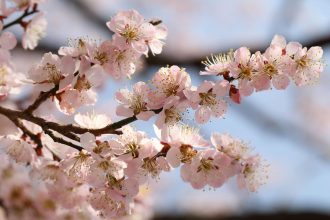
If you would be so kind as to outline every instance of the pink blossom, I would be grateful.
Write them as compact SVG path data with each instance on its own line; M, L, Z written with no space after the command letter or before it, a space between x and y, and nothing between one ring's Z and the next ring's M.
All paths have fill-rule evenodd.
M190 183L193 188L197 189L201 189L208 185L212 187L217 188L221 186L227 179L226 170L229 165L231 161L226 157L225 157L220 153L212 149L208 149L210 150L199 151L195 157L194 156L190 163L185 163L181 168L181 176L184 181Z
M29 70L28 75L31 80L33 80L34 83L39 84L53 84L57 85L61 83L59 82L64 79L66 77L73 74L75 70L75 60L68 56L63 57L61 58L58 56L54 54L50 53L45 53L47 54L44 54L42 59L40 63L39 64L34 66Z
M175 96L183 97L182 91L187 88L191 87L191 79L188 73L183 69L176 66L172 66L170 67L164 67L160 68L158 72L154 76L152 79L152 83L156 90L150 94L150 104L149 102L150 108L156 109L162 106L168 97Z
M22 37L22 45L24 49L34 49L37 45L40 39L44 37L46 33L45 33L47 26L47 20L45 19L45 15L41 12L40 12L32 18L32 19L25 28L25 31Z
M317 81L320 77L320 73L324 70L324 66L325 66L322 60L323 51L321 47L311 47L310 49L299 47L293 58L295 62L296 71L295 72L292 76L293 80L294 80L296 85L300 86L313 83Z
M63 56L80 57L81 57L91 52L89 51L94 51L97 46L95 42L91 39L86 37L79 37L81 38L74 39L70 39L68 44L70 45L68 46L63 46L59 48L58 54Z
M154 112L149 110L146 105L147 105L148 101L148 96L150 92L150 89L148 85L147 85L143 82L139 82L135 84L134 84L132 93L126 89L122 89L118 92L116 94L116 99L121 104L117 107L116 112L117 115L120 116L130 117L134 115L139 119L142 120L147 120L155 114Z
M244 96L248 96L252 94L254 90L253 83L255 74L254 70L255 66L255 63L254 56L251 57L251 52L245 47L241 47L234 52L234 62L231 63L230 68L230 75L238 80L238 88L240 92L240 94Z
M104 114L98 114L93 111L94 112L88 112L84 114L78 113L74 116L74 119L76 123L80 126L84 128L95 129L102 128L106 126L111 123L111 119L108 116Z
M124 159L126 161L136 158L142 159L152 155L155 151L152 140L147 137L146 133L139 131L134 130L132 127L127 125L128 126L125 126L120 130L124 133L118 137L117 140L113 140L109 141L109 143L113 153L117 155L120 155L120 158Z
M282 55L282 48L275 45L271 45L262 56L259 51L256 53L257 65L257 71L253 84L256 90L257 91L270 89L270 84L271 82L276 89L286 89L290 82L288 74L288 70L292 67L293 62L292 62L291 58L285 55Z
M173 167L178 167L182 161L184 163L190 162L197 152L193 147L204 147L209 145L208 141L206 141L199 133L199 129L191 127L187 125L175 124L175 125L167 127L161 130L160 130L155 126L154 128L157 135L160 139L162 144L169 148L166 155L166 159L169 164Z
M161 52L163 43L161 40L165 39L167 32L164 27L155 27L150 23L145 21L143 17L135 10L129 10L120 12L110 20L107 24L108 28L114 32L115 34L113 38L114 43L121 49L126 49L131 46L136 52L147 55L148 53L148 45L153 53L157 54Z
M243 167L240 174L238 175L237 179L239 187L248 189L249 191L256 192L257 190L260 186L265 184L268 177L267 172L268 174L268 165L264 163L261 159L259 155L255 155L257 156L252 156L246 159L243 163Z
M182 121L184 112L185 112L188 107L188 103L187 101L183 101L181 102L178 96L174 96L174 97L169 98L167 102L164 105L162 110L158 115L158 117L155 123L156 126L161 129L167 126L171 126L181 121Z
M233 51L231 51L226 54L211 55L211 58L207 58L207 60L202 62L206 67L205 66L205 71L201 71L200 74L203 75L220 75L227 74L230 72L229 68L234 59L233 55Z
M196 109L195 115L195 119L197 123L205 123L209 120L211 116L218 117L223 116L226 111L227 107L226 103L221 96L217 95L217 93L224 94L226 90L228 90L228 83L218 84L217 91L215 88L215 84L210 81L204 81L197 89L185 90L184 93L193 109Z
M33 148L32 145L31 145L24 141L18 140L8 137L2 137L0 140L0 144L3 151L13 158L16 162L23 163L31 163L35 158L35 153Z
M98 65L94 65L86 70L81 72L75 77L70 85L69 85L56 95L56 103L59 110L66 114L70 114L74 113L76 109L84 105L93 105L97 100L97 95L93 88L97 87L101 84L104 77L102 68Z
M11 57L10 50L14 49L16 47L17 41L15 35L10 32L3 32L0 37L0 64L9 64L10 59Z
M129 48L121 49L115 45L110 41L104 41L100 46L90 49L89 55L93 63L97 63L103 67L105 72L109 73L111 75L116 79L119 79L125 77L129 77L135 73L137 61L141 55Z
M25 77L23 74L15 72L11 67L5 64L1 64L3 65L0 65L0 99L1 99L5 97L9 95L7 94L15 94L19 93Z

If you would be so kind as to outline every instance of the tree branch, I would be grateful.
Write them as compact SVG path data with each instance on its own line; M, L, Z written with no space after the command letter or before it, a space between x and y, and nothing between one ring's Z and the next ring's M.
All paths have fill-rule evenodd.
M20 24L24 18L37 12L39 11L34 9L33 10L29 12L29 8L27 9L26 9L22 15L13 21L3 26L3 30L10 27L11 26L18 24Z
M67 141L62 138L56 136L51 130L47 129L43 131L45 132L45 134L49 135L55 142L70 146L71 147L78 150L79 151L83 150L84 149L80 146L76 145L71 142Z
M56 91L59 89L59 85L55 85L55 87L50 90L46 92L41 91L38 97L25 111L26 112L30 114L31 114L45 101L51 96L55 95Z

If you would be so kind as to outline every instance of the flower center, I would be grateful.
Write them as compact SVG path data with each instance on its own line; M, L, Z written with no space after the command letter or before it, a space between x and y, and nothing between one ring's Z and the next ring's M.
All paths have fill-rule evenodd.
M159 168L155 158L144 158L143 161L144 162L142 166L143 170L144 169L154 177L158 176L159 172Z
M200 104L200 105L211 106L216 105L217 103L216 95L213 93L211 92L213 91L209 91L206 93L199 93L200 99L201 99Z
M251 68L247 67L243 65L239 64L239 67L241 71L239 74L239 77L238 78L251 80L252 72Z
M197 153L197 151L193 149L190 145L182 145L180 148L181 155L180 159L182 163L190 163L192 159Z
M129 153L132 154L133 159L134 158L137 158L139 155L138 149L140 148L137 144L132 142L133 143L126 144L126 147L127 149L125 153Z
M134 40L138 40L138 32L137 28L129 26L130 25L126 25L124 30L119 34L122 36L125 38L126 38L127 43L132 41Z
M200 160L200 164L197 169L197 172L202 172L200 171L207 172L208 172L213 169L220 169L215 165L213 165L213 158L206 158L208 159L203 158Z
M56 84L59 84L60 80L64 78L63 77L61 71L57 69L57 68L55 64L45 63L47 64L43 67L43 71L44 69L48 74L48 82Z
M173 124L181 120L182 118L182 116L180 112L173 106L171 108L167 109L164 111L165 115L165 123L168 124Z
M85 75L79 76L81 75L79 75L77 80L74 86L74 89L78 90L80 92L84 90L89 90L92 86L88 80L87 80Z
M94 59L98 60L100 63L100 65L103 65L108 62L109 59L108 58L107 53L103 52L101 52L97 51L95 57L94 55Z
M131 103L132 103L130 107L130 109L132 109L134 113L134 115L136 115L140 113L140 112L147 111L146 104L143 100L143 97L140 95L134 95L132 98Z
M276 74L277 74L278 71L277 70L273 64L267 63L266 63L264 67L264 72L271 77Z
M303 68L307 67L309 62L309 60L308 60L306 55L304 56L300 59L297 61L298 67Z

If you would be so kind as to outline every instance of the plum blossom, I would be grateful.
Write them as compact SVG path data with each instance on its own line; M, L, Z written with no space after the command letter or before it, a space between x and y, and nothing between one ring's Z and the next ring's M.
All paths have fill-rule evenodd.
M239 174L237 178L239 188L245 188L252 192L256 192L260 186L265 184L268 178L268 165L263 161L262 160L259 155L255 155L248 158L243 162L243 167L240 174Z
M143 82L139 82L135 84L134 84L132 92L127 89L122 89L116 93L116 99L121 104L117 107L116 112L117 115L120 116L130 117L134 115L139 119L142 120L149 120L149 118L153 116L155 113L147 108L148 98L149 92L150 94L150 89L148 85Z
M248 96L252 94L254 90L253 83L255 74L254 70L255 66L255 63L254 56L251 57L251 52L245 47L241 47L234 52L234 60L231 64L230 69L230 75L236 79L238 80L238 88L240 92L240 94L244 96Z
M161 112L159 114L157 119L155 123L156 126L161 129L168 126L172 126L179 122L183 120L183 116L188 107L188 103L185 99L185 101L180 101L179 97L175 96L170 98L169 98L167 102L164 105Z
M130 126L129 125L122 127L121 131L124 133L115 140L110 140L109 142L112 152L117 155L120 155L120 158L125 159L123 160L127 161L131 160L135 158L140 158L140 160L147 157L152 155L155 151L152 140L148 138L145 132L137 131Z
M324 68L324 64L322 60L323 51L321 47L318 47L314 46L316 47L311 47L310 49L299 47L296 53L294 54L293 59L295 62L296 71L292 76L293 79L296 85L300 86L313 83L319 79L320 75Z
M257 91L270 89L271 83L277 89L285 89L289 85L290 81L288 74L288 70L292 67L292 60L287 56L282 54L282 48L278 46L271 45L262 56L259 51L255 54L257 62L256 66L256 74L253 84L256 90Z
M76 109L84 105L93 105L97 100L97 93L92 89L97 87L101 84L103 79L104 79L103 70L99 65L95 65L77 75L73 80L71 84L66 87L61 91L57 93L56 98L56 103L59 110L66 114L73 114Z
M140 54L129 48L125 49L121 49L115 45L114 45L112 41L104 41L100 46L96 47L90 47L89 55L91 58L92 62L101 65L104 69L104 71L111 75L116 79L120 79L125 76L129 78L135 73L136 69L136 64L140 56Z
M227 93L228 89L229 89L227 81L223 81L216 86L212 81L204 81L197 89L193 88L189 90L185 90L184 93L193 109L197 109L195 113L195 118L196 122L201 124L206 122L210 119L211 115L215 117L219 117L223 116L226 111L227 107L227 103L223 100L222 96Z
M151 108L155 109L161 107L165 103L167 98L175 96L183 97L183 90L191 86L191 79L188 73L183 69L177 66L173 66L169 67L163 67L159 69L152 79L152 83L156 90L151 93L149 98L151 99L149 104Z
M64 78L73 74L75 70L75 60L68 56L62 57L60 57L54 54L50 53L47 53L43 55L41 62L37 65L33 66L29 71L28 73L28 77L36 84L47 84L50 86L55 85L59 85L60 83Z
M10 32L3 32L0 37L0 64L7 64L8 66L11 57L10 50L14 49L16 46L17 42L16 38L14 34Z
M190 163L185 163L181 168L181 176L184 181L190 183L193 188L197 189L201 189L208 185L214 188L218 188L225 182L227 178L226 171L227 167L229 166L231 161L228 157L224 157L221 153L213 149L209 149L207 150L199 151L192 159Z
M87 55L97 47L96 42L96 41L90 38L86 37L78 37L80 38L73 39L69 39L68 44L68 46L63 46L59 48L58 53L59 55L66 56L70 56L75 58L77 57L81 57Z
M32 18L32 20L28 22L27 26L25 27L25 31L22 37L22 45L24 49L34 49L37 45L40 39L44 37L46 33L45 32L45 31L47 27L47 21L45 17L44 13L40 12Z
M11 67L5 64L1 64L3 65L0 65L0 100L5 97L9 95L7 94L15 94L19 93L24 80L25 80L25 76L23 74L15 72Z
M205 71L201 71L200 74L203 75L222 75L227 74L230 72L229 68L234 59L233 52L234 51L230 51L226 54L211 55L211 58L207 58L207 60L202 62L206 67L205 66Z
M114 44L118 46L121 49L126 49L131 46L136 52L147 55L148 53L148 45L153 53L158 54L161 52L163 44L162 40L166 38L167 30L163 27L156 27L150 23L145 21L143 17L135 10L129 10L120 12L111 19L107 24L108 28L115 33L113 38Z
M107 115L103 114L97 114L96 112L92 111L93 112L88 112L84 114L78 113L74 116L74 119L76 123L80 126L84 128L95 129L102 128L106 126L111 123L111 120Z
M154 126L154 129L156 134L165 148L169 148L166 154L166 159L169 164L173 167L178 167L182 161L182 163L190 162L193 157L198 153L193 147L204 147L209 145L209 142L204 139L199 133L199 129L186 125L176 124L161 130Z
M235 160L239 160L246 159L250 151L250 150L247 145L247 144L240 140L234 138L228 134L213 133L211 137L211 141L213 145L217 148L217 150L225 154L231 158Z
M35 153L32 146L28 143L22 140L18 140L13 138L14 137L1 137L0 139L1 151L3 151L6 153L17 162L20 163L31 163L34 159L35 161Z

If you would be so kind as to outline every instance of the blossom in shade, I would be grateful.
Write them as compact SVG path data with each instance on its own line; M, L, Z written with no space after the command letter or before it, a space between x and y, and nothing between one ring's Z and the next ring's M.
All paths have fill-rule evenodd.
M107 115L103 114L97 114L97 113L93 111L94 112L88 112L84 114L78 113L74 116L74 119L76 123L80 126L84 128L95 129L102 128L106 126L111 123L111 120Z
M45 33L47 26L47 21L44 14L40 12L32 18L32 20L28 22L27 26L25 28L24 35L23 33L22 40L22 45L24 49L31 49L31 50L35 48L40 40L42 38L45 36L46 32Z
M252 192L256 192L260 186L264 185L267 181L268 177L268 164L267 164L263 161L259 155L255 155L248 158L242 163L242 168L240 173L237 178L239 188L245 188Z
M14 34L10 32L3 32L0 37L0 64L7 64L8 66L11 57L10 50L11 50L16 47L17 42L16 38Z

